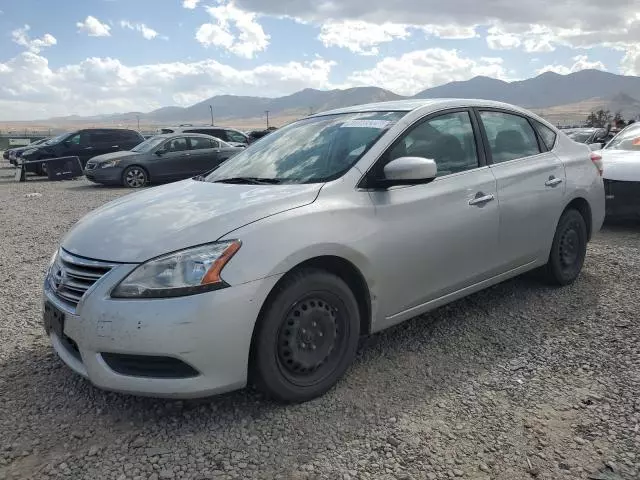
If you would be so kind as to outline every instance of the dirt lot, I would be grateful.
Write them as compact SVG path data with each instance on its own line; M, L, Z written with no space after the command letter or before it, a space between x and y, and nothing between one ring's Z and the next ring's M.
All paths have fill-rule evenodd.
M63 233L86 212L128 191L96 187L83 180L58 183L35 181L19 184L9 181L14 170L3 167L0 171L0 282L0 478L142 479L217 478L348 479L599 479L612 480L640 478L640 225L607 226L590 245L585 270L577 283L563 290L546 287L530 276L510 281L363 341L356 363L332 392L308 404L284 407L265 400L251 390L201 401L185 402L137 398L99 391L70 371L54 356L41 326L40 287L45 267Z

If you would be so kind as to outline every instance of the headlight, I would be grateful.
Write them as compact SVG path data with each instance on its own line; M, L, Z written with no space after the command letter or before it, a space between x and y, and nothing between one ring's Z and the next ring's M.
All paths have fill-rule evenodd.
M238 250L242 244L238 241L226 241L201 246L184 250L153 259L139 266L117 285L111 294L111 298L161 298L191 295L228 286L222 279L220 275L223 268Z
M98 168L103 168L114 167L118 165L122 160L123 159L114 159L116 160L111 160L104 163L100 163L98 166L100 167Z
M58 250L56 250L53 254L49 261L49 262L45 271L45 274L48 276L51 270L51 269L55 262L57 258L58 254Z

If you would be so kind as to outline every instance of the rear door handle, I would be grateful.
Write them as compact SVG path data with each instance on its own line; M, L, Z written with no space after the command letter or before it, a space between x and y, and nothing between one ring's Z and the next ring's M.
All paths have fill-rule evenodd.
M560 178L555 177L551 176L545 183L545 185L549 187L554 187L562 183L564 181Z
M495 198L493 194L484 195L482 192L479 192L474 199L473 199L469 201L469 205L474 206L483 205L489 202L494 200Z

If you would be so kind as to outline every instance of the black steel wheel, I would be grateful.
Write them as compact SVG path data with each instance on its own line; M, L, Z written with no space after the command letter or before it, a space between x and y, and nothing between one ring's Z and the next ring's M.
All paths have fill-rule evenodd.
M359 336L360 321L357 301L349 288L339 277L324 271L310 269L293 274L279 286L256 327L252 351L251 373L252 379L258 388L272 397L285 402L302 402L323 394L337 382L349 366L355 354Z
M146 171L144 168L137 166L130 166L125 169L122 176L123 186L130 188L140 188L146 185L149 179Z
M566 285L575 281L582 269L585 260L587 243L588 237L586 223L581 213L576 210L567 210L563 214L558 224L554 238L548 262L545 269L547 279L552 283L558 285Z

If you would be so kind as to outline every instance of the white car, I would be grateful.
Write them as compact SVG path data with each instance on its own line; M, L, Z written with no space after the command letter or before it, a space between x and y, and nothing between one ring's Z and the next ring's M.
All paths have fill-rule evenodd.
M632 124L621 131L601 150L594 153L601 157L605 187L606 203L606 213L608 217L621 218L640 218L640 124Z

